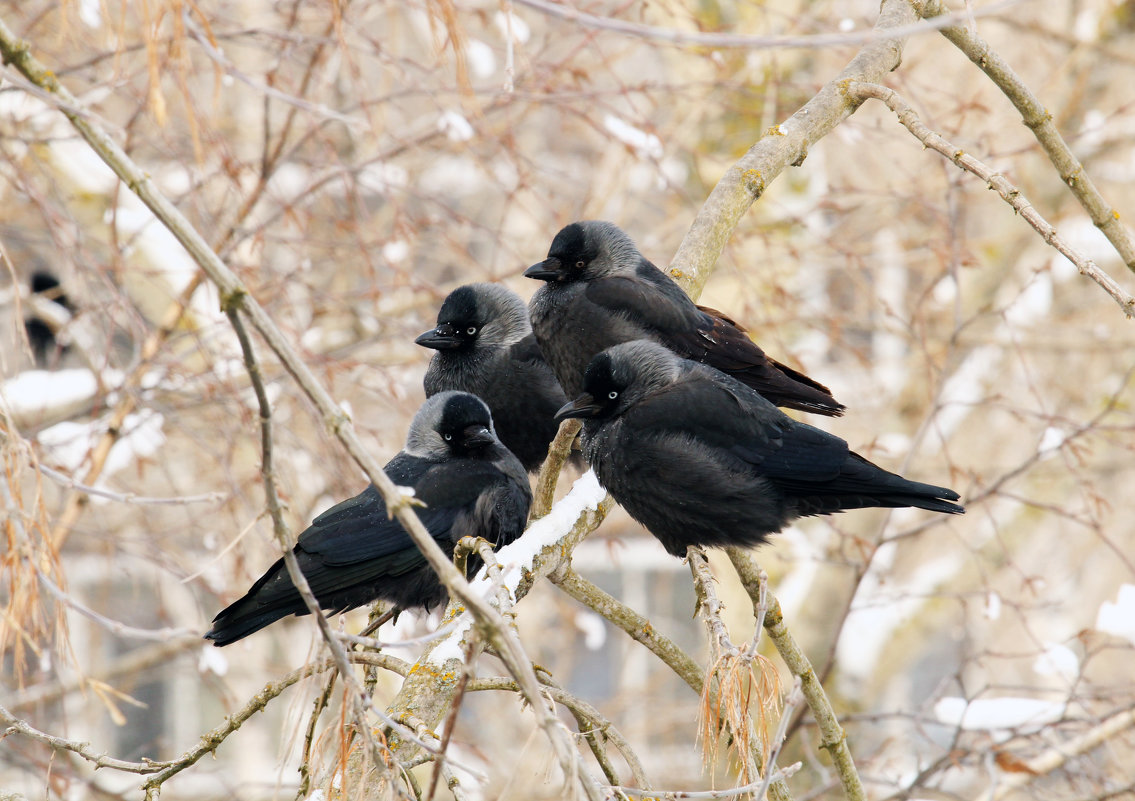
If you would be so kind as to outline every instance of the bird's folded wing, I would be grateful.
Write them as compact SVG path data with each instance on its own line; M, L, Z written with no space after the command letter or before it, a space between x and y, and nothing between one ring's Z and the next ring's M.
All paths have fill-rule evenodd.
M663 336L687 330L692 330L701 316L692 302L677 285L670 281L654 266L648 264L634 276L613 276L592 280L587 283L585 294L587 300L610 311L623 314L633 321Z
M792 420L752 389L724 375L712 376L706 368L699 368L703 377L699 380L681 380L636 405L626 423L640 429L681 433L708 448L733 457L756 468L763 475L774 480L824 481L835 477L848 456L848 448L845 442L820 430Z

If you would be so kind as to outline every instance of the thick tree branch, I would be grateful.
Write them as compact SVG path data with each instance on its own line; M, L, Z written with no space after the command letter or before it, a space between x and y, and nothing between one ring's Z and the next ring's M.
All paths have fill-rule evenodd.
M860 102L848 97L842 87L848 81L878 82L900 63L903 44L891 31L904 29L918 20L909 0L883 0L874 32L883 37L864 46L841 73L787 120L768 131L739 161L729 168L700 209L671 263L670 273L692 296L696 298L742 216L770 183L787 167L801 164L811 147L856 110Z

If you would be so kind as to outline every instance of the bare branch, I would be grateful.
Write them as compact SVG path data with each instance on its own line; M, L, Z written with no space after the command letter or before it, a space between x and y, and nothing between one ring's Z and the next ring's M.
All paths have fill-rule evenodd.
M768 608L763 626L791 672L801 680L802 690L821 732L821 747L830 753L841 780L846 797L851 801L866 801L866 794L846 741L846 735L839 723L824 690L807 658L784 623L779 604L775 597L766 593ZM725 549L756 609L761 604L760 571L745 550L734 547Z
M824 34L782 37L680 30L640 24L610 17L600 17L582 12L570 5L553 3L546 0L514 0L520 5L526 6L547 15L568 21L587 28L685 47L731 48L753 50L796 49L821 49L842 46L871 44L889 36L910 36L940 29L977 16L991 16L1017 4L1023 0L1005 0L977 10L951 14L945 19L911 23L883 33L878 30L855 33Z
M786 121L773 127L737 162L729 168L700 209L671 263L670 273L692 296L696 298L742 216L770 183L789 166L803 163L810 146L821 139L856 110L858 103L848 97L841 87L849 80L877 82L900 63L903 44L901 32L918 20L908 0L883 0L875 31L881 37L865 46L840 73Z
M1067 243L1015 186L1002 175L952 144L922 123L912 108L893 90L876 84L849 82L848 93L856 97L878 99L896 114L900 122L925 146L941 154L961 168L981 178L1038 232L1044 241L1070 260L1081 273L1094 281L1111 296L1129 319L1135 318L1135 297L1125 291L1113 278L1103 271L1091 260Z
M943 36L958 48L994 82L1021 114L1024 124L1032 131L1074 196L1088 213L1093 222L1104 234L1130 270L1135 272L1135 241L1130 230L1120 222L1120 214L1106 201L1054 125L1052 117L1038 98L999 54L972 29L963 25L950 24L941 29ZM921 4L920 15L927 20L950 13L942 0L926 0Z
M89 743L70 740L54 736L38 730L15 716L0 705L0 721L8 725L0 738L16 733L47 746L54 750L74 752L97 768L109 768L129 773L146 774L155 772L170 764L162 762L130 762L111 757L105 754L97 754L91 749Z
M581 428L581 421L577 419L570 419L562 422L549 448L548 455L539 472L530 513L530 518L534 520L544 517L552 507L556 485L563 466L571 451L571 447Z

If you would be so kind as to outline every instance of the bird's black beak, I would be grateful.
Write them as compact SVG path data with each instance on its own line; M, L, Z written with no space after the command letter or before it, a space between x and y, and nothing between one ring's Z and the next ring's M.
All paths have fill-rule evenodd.
M546 281L553 281L563 279L563 270L562 265L559 259L554 257L550 257L545 260L528 268L524 273L524 277Z
M433 329L422 334L415 339L416 344L436 350L444 350L455 349L463 343L458 336L456 328L451 323L443 323Z
M555 415L554 419L558 422L571 418L587 418L597 416L602 408L589 393L585 393L560 408Z
M466 427L462 433L462 443L465 448L469 449L486 446L495 442L496 438L488 427L480 424L475 424Z

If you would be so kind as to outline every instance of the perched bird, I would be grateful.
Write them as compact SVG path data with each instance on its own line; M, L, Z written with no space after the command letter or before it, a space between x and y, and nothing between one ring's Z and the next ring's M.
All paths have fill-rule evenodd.
M528 471L538 470L557 431L554 415L567 399L541 352L532 333L526 304L518 295L500 284L476 283L458 287L445 298L437 316L437 327L418 336L415 343L435 350L423 381L427 397L446 390L459 390L475 394L489 405L500 441L516 455Z
M426 507L415 509L422 523L443 549L450 553L462 536L480 536L499 546L513 541L524 531L531 498L527 477L518 460L497 440L487 405L469 393L445 392L428 399L413 418L404 449L385 466L385 472L396 485L411 487ZM446 600L446 590L400 523L391 516L374 485L323 513L300 535L293 550L321 608L330 613L349 610L380 598L403 608L429 608ZM219 613L206 637L219 647L234 642L289 614L309 614L281 558L254 584L245 596ZM470 557L470 574L476 567Z
M963 513L958 494L947 488L910 481L877 466L851 451L844 440L788 417L760 394L726 374L677 356L655 342L639 341L617 345L597 355L586 368L583 393L559 411L557 418L582 417L584 454L613 498L658 538L671 554L684 556L687 546L756 546L795 518L865 507L916 507L944 513Z
M68 350L68 346L57 343L56 334L58 323L54 326L38 316L31 316L24 321L24 326L33 354L36 366L47 366ZM31 293L41 294L58 305L68 316L75 313L75 309L67 296L63 292L58 278L50 272L41 270L33 273L30 281Z
M716 310L697 306L672 279L641 255L632 240L614 224L601 221L586 221L569 224L555 236L545 260L530 267L523 275L547 282L534 294L529 307L532 329L543 352L569 398L579 394L583 372L594 355L617 343L648 338L685 357L724 371L762 394L775 405L827 415L840 415L844 408L824 385L768 357L732 320Z

